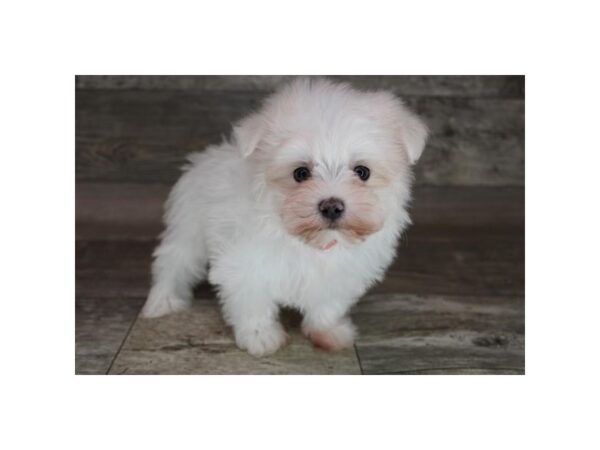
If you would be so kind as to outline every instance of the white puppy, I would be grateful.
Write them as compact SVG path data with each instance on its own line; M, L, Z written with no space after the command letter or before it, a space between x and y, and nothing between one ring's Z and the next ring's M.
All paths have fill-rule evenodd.
M297 79L268 98L260 111L247 117L234 127L232 140L191 155L184 173L173 189L166 204L166 230L154 254L153 285L142 313L144 317L155 317L185 309L190 305L193 285L206 277L217 286L225 320L232 326L238 346L257 356L271 354L286 343L287 335L278 319L279 306L293 307L303 313L302 332L318 346L332 351L353 345L355 329L348 315L350 309L372 284L382 279L395 254L399 235L409 222L406 206L409 200L412 174L410 167L419 157L425 145L427 130L424 124L389 92L359 92L344 84L337 84L321 79Z

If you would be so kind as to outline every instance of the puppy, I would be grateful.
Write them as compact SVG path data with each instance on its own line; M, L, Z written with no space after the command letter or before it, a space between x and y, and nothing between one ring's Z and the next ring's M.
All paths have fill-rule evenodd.
M206 277L217 288L225 321L232 326L237 346L256 356L272 354L286 343L288 336L278 320L279 306L288 306L303 313L302 332L317 346L327 350L337 350L353 346L355 331L348 312L370 286L382 279L395 254L399 236L410 221L406 209L411 187L411 168L423 151L427 135L426 125L389 92L360 92L345 84L338 84L322 79L296 79L268 98L260 110L234 126L232 139L189 156L189 164L167 199L165 216L166 230L154 254L152 287L141 315L155 317L183 310L190 306L193 285Z

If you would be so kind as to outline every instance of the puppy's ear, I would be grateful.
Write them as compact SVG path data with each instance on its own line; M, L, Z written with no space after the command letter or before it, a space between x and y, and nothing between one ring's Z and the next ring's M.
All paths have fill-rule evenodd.
M379 92L374 94L376 97L376 103L380 114L382 114L385 121L385 125L390 127L394 131L396 138L407 153L410 164L415 164L420 157L424 149L427 139L428 133L428 129L424 122L414 113L403 104L402 100L387 92Z
M428 135L428 129L424 122L415 114L403 105L401 105L402 111L402 117L400 123L401 139L402 139L409 157L409 162L414 165L420 157L425 147Z
M260 114L252 114L235 125L233 129L233 135L234 141L242 156L245 158L251 155L259 145L261 140L264 136L266 129L266 125L265 121Z

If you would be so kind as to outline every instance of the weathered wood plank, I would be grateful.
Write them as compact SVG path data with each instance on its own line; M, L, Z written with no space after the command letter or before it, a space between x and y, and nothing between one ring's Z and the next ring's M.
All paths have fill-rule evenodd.
M366 296L353 311L353 317L361 333L356 345L362 369L365 374L396 373L524 373L524 297L455 297L422 295L383 294Z
M223 322L216 300L202 300L196 302L190 311L156 319L138 319L117 357L111 369L111 374L360 374L360 368L353 348L336 354L329 354L314 349L299 333L297 328L290 330L291 343L272 357L256 358L238 349L235 345L231 331Z
M498 100L494 99L434 98L420 98L408 97L406 102L422 115L430 128L431 136L424 153L415 168L416 180L417 184L433 185L461 185L474 186L479 185L492 186L513 185L524 186L525 155L524 150L524 101L516 99Z
M468 374L524 374L524 355L520 349L504 349L500 351L493 349L464 346L447 336L441 336L439 344L432 339L400 339L380 344L356 344L364 375L379 374L455 374L459 375Z
M203 150L207 145L219 143L223 135L229 134L232 123L259 106L265 94L251 91L180 91L78 90L76 94L76 177L78 181L172 183L176 179L188 153ZM416 167L416 184L453 185L524 185L524 100L517 98L413 97L405 98L424 118L430 127L432 134L422 159Z
M130 224L154 222L160 220L163 210L163 205L172 186L164 184L105 183L77 183L75 192L76 198L76 222L103 222L126 225Z
M75 284L76 298L81 299L89 298L100 299L118 299L123 302L146 297L150 286L150 274L151 256L154 246L154 242L142 241L120 242L76 241L76 269Z
M446 295L497 296L523 296L525 287L525 244L523 228L498 228L494 227L478 228L456 228L422 227L415 226L406 232L399 246L396 259L388 271L384 281L373 288L372 293L421 293Z
M135 301L140 298L146 298L150 287L152 254L157 242L153 240L113 241L76 241L76 298L111 299L118 299L124 302L130 300ZM200 284L195 291L196 295L200 297L213 297L213 289L207 284Z
M172 182L176 179L188 153L202 150L209 144L219 142L222 135L228 133L231 123L259 104L260 97L253 93L230 93L226 96L218 93L207 92L196 94L184 92L78 91L76 95L76 176L77 180Z
M76 302L76 334L75 339L76 347L75 358L76 374L106 374L117 352L124 340L143 303L141 298L123 300L119 298L91 298L78 296Z
M480 97L524 98L524 76L482 76L478 75L458 76L447 75L437 76L396 75L386 76L377 75L373 76L336 75L327 77L340 81L347 81L362 89L387 89L403 95ZM99 76L76 76L76 88L81 89L158 90L215 90L224 91L231 90L270 91L294 77L290 76L262 76L258 75L242 76L131 76L123 75Z
M415 226L472 227L524 227L525 219L525 191L523 187L475 187L453 186L417 186L414 190L410 210L412 221Z

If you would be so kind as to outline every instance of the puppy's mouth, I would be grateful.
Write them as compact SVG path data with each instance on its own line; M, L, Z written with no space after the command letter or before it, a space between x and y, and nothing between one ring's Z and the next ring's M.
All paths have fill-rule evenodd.
M311 203L288 202L283 209L282 219L285 227L290 234L299 238L310 246L324 251L339 247L345 247L363 242L372 234L380 229L382 225L381 215L369 205L365 206L360 214L348 208L341 215L336 211L320 211Z
M321 249L324 250L328 250L332 248L338 243L337 239L334 239L321 246Z

